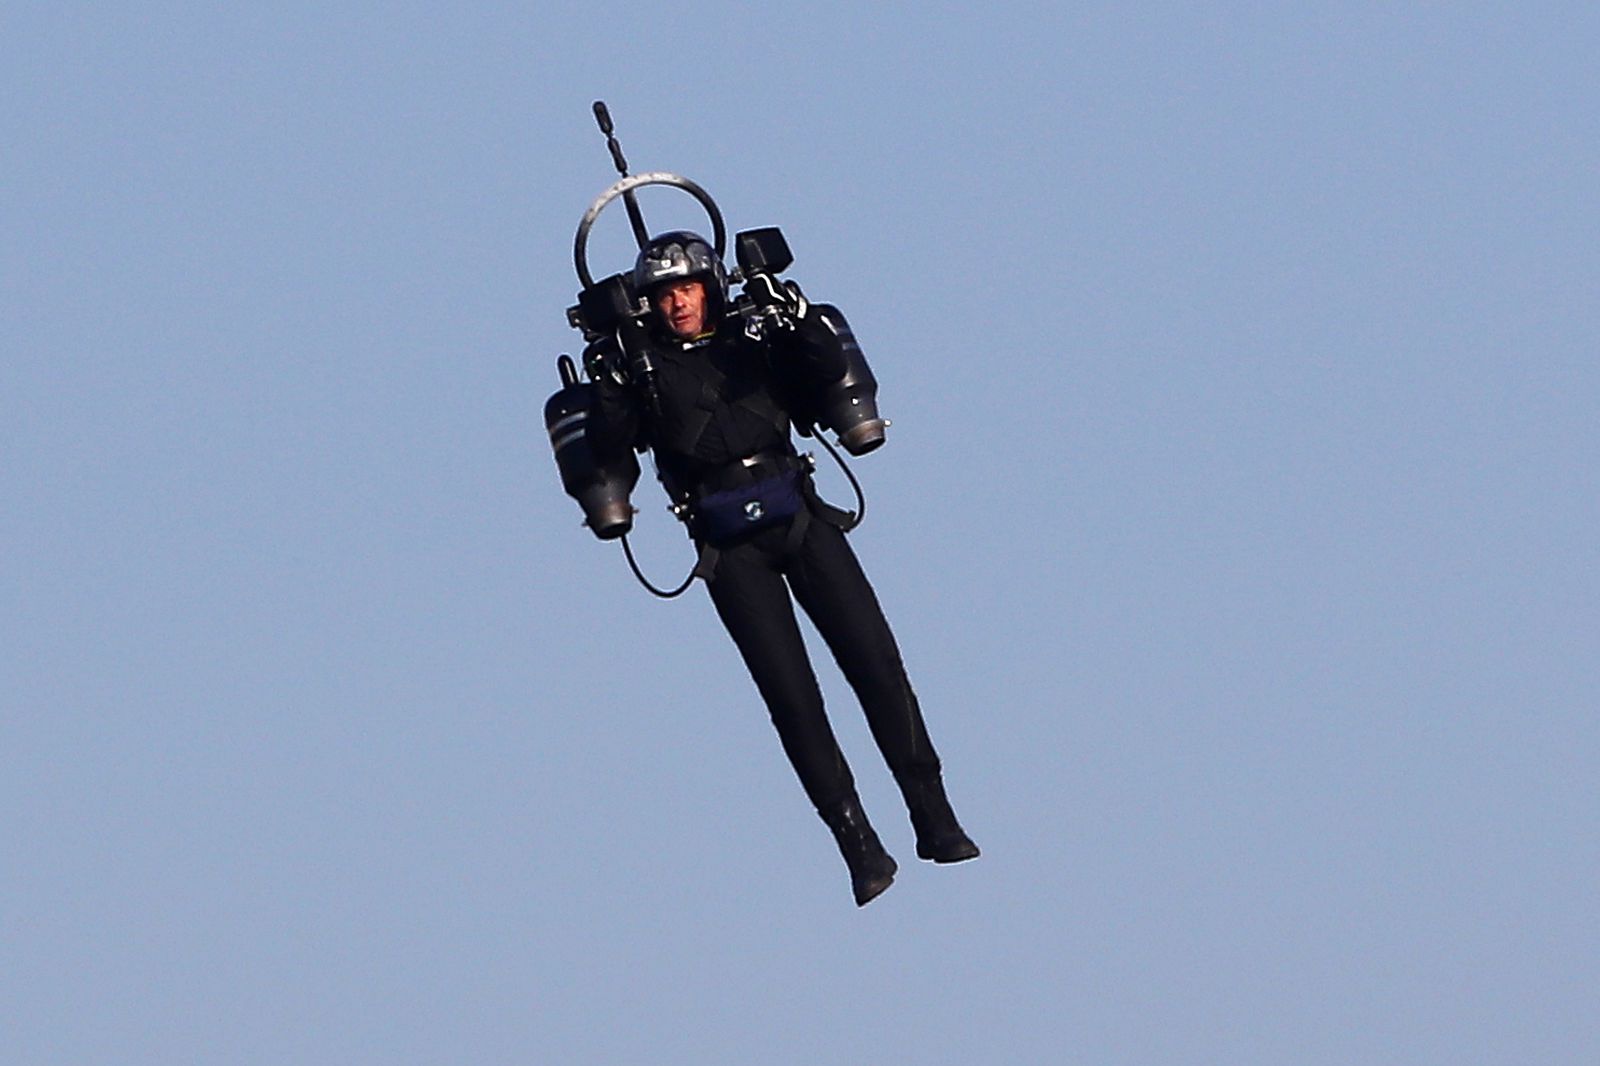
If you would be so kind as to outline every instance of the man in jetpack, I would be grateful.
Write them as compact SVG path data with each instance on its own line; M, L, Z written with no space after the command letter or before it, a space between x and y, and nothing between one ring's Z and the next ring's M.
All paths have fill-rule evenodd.
M905 798L920 859L952 864L977 857L980 851L956 820L942 784L941 767L889 625L844 532L852 517L821 502L813 487L809 460L798 455L791 439L792 423L811 424L821 392L846 376L848 332L835 310L810 304L795 284L758 271L745 280L745 313L734 313L725 266L710 243L693 233L673 230L647 241L637 258L630 282L648 306L631 352L610 340L590 345L584 357L594 387L585 433L601 461L647 447L654 452L658 473L701 553L696 571L751 674L806 794L835 837L849 870L857 906L887 890L897 870L862 809L853 777L833 733L793 609L796 600L819 630L864 709L872 735Z

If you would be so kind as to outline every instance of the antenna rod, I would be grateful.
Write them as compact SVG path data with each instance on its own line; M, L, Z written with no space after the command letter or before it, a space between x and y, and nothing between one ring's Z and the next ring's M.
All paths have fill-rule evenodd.
M601 131L607 138L607 145L618 173L624 178L628 177L628 168L620 144L614 134L614 126L605 102L596 100L593 105L594 115ZM630 189L622 194L629 221L638 246L642 250L649 241L649 234L634 192Z

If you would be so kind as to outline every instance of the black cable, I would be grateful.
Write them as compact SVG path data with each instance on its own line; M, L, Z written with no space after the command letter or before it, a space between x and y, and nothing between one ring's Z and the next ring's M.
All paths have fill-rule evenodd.
M632 571L641 584L651 593L659 598L668 599L674 598L685 592L695 577L693 568L678 588L670 592L658 588L651 583L642 572L633 554L626 533L621 538L625 554Z
M857 501L857 511L847 512L851 517L849 524L843 528L846 533L861 525L865 514L865 500L863 491L857 479L834 447L828 442L823 434L818 432L815 438L828 452L844 473L852 487Z

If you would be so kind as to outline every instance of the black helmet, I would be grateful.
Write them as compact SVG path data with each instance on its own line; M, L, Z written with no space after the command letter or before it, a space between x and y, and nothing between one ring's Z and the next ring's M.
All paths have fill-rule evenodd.
M708 241L693 232L679 230L666 232L655 237L639 252L634 269L633 280L635 291L649 298L656 287L666 282L686 278L701 277L706 283L709 314L719 317L727 301L727 280L725 267Z

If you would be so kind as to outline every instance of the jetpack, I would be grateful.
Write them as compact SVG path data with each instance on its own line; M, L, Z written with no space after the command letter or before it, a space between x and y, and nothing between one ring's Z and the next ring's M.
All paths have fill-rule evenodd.
M601 461L585 436L595 377L603 368L653 396L654 368L648 323L651 309L644 294L635 291L630 269L595 280L588 262L589 233L606 207L621 199L635 240L641 251L651 239L635 192L642 187L658 185L679 189L697 200L712 226L712 245L719 261L725 261L727 233L722 213L710 195L694 181L670 172L630 174L605 103L597 100L592 107L620 179L603 191L583 214L574 241L574 264L581 287L575 305L567 309L567 322L581 333L585 342L583 366L591 381L581 381L572 356L563 353L556 362L562 386L545 404L545 420L563 488L582 508L585 524L601 540L621 539L635 573L650 591L666 598L682 592L692 580L692 573L675 592L664 592L649 583L639 571L627 542L637 510L629 501L641 471L633 453ZM847 372L823 391L812 415L817 425L833 431L850 455L861 456L883 445L889 421L878 416L877 383L843 314L830 304L815 304L810 307L840 339L846 358ZM777 227L766 227L738 232L734 239L737 268L728 275L729 284L744 284L744 293L729 302L723 313L741 318L755 331L768 307L757 295L787 284L777 278L794 260L785 238ZM842 467L858 498L852 526L865 516L861 488L846 464L820 434L815 436ZM804 435L814 435L813 425L797 415L796 428Z

